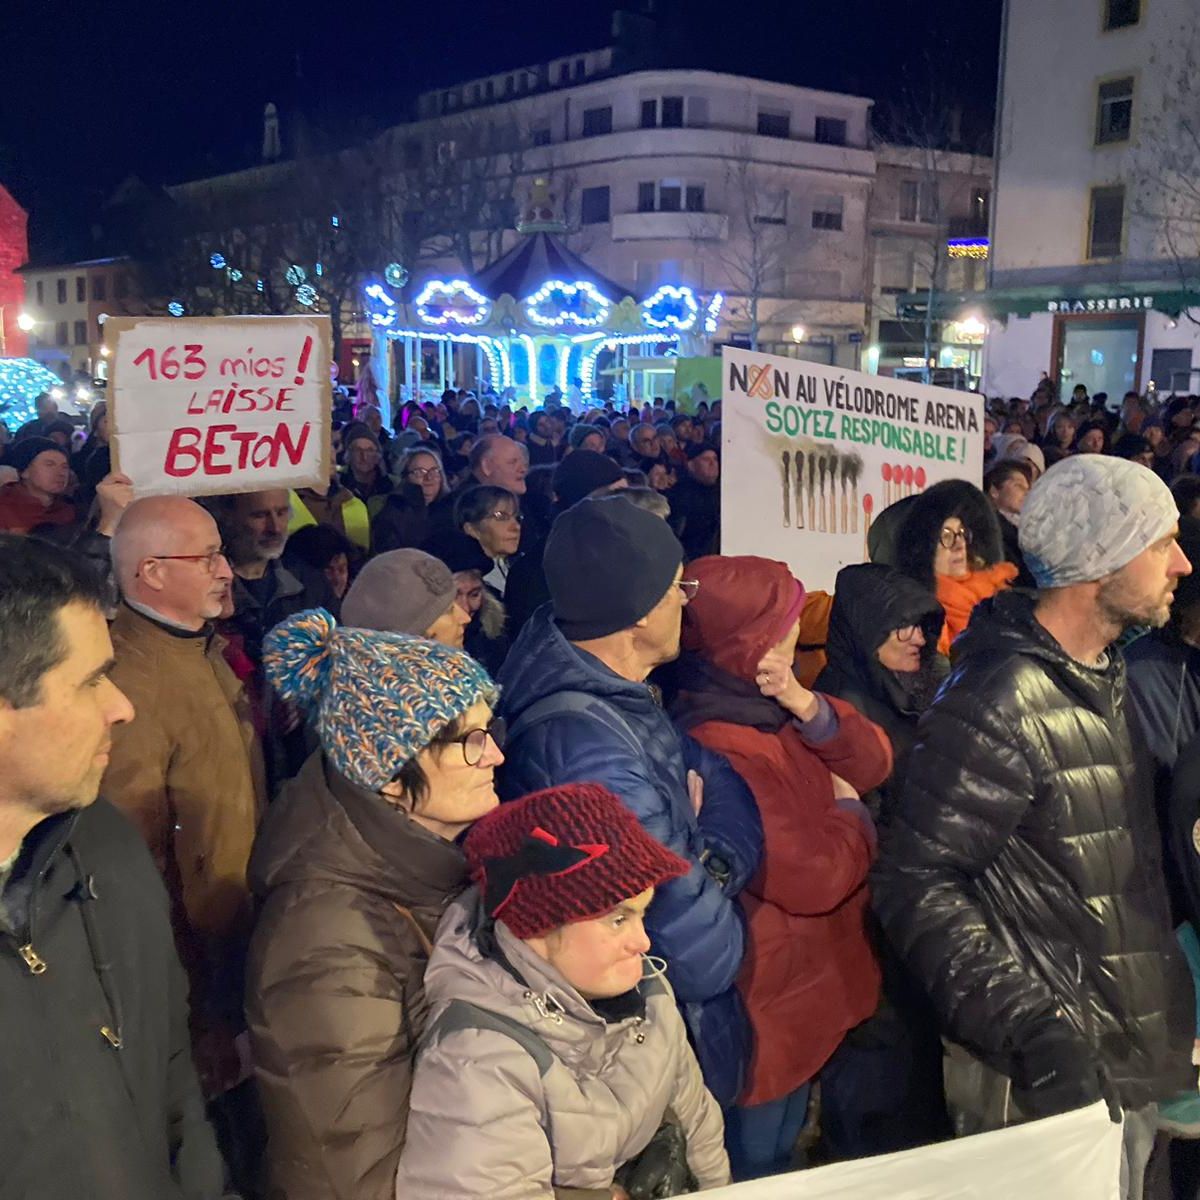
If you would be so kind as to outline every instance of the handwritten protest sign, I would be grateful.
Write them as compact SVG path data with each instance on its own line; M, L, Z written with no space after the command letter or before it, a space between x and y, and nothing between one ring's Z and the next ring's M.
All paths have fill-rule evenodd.
M728 348L723 351L722 551L726 554L758 555L785 561L810 590L833 590L836 573L845 565L867 561L870 524L889 505L949 477L981 483L983 450L983 399L979 396L782 357Z
M203 495L322 484L330 477L331 358L330 325L327 316L214 318L109 318L104 327L110 360L109 417L113 433L113 467L132 477L137 495L161 494Z

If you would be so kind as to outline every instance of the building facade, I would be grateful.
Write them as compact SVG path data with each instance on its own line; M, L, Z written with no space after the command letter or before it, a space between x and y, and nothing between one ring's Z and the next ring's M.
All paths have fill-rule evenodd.
M7 190L0 184L0 357L24 357L27 352L27 335L19 319L25 310L25 283L19 269L25 264L28 258L27 213Z
M1118 400L1126 390L1200 391L1200 296L1196 291L1200 253L1200 195L1193 182L1200 174L1195 115L1200 99L1194 59L1200 36L1200 11L1193 0L1008 0L1002 49L987 313L991 316L983 385L988 394L1027 395L1046 374L1067 394L1079 384Z

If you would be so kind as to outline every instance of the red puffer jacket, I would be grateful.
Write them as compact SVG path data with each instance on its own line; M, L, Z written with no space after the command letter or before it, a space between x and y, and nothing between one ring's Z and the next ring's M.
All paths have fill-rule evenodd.
M865 880L874 855L874 836L865 815L835 802L833 773L863 793L886 781L892 766L889 741L882 730L840 699L826 698L836 717L836 731L819 743L807 741L800 726L775 703L760 696L754 682L758 660L781 638L797 587L786 565L759 558L707 558L690 563L687 573L702 586L685 611L684 656L680 666L680 692L672 713L700 743L725 755L750 787L761 811L766 841L762 868L740 897L749 922L748 946L739 982L756 1038L749 1086L739 1102L751 1106L784 1097L819 1072L850 1029L873 1014L879 1001L880 973L867 929L869 899Z

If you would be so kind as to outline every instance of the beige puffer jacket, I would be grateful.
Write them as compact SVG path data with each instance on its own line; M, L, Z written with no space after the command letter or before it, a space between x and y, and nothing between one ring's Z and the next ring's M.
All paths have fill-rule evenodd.
M473 935L483 916L473 890L447 910L424 980L435 1013L416 1065L406 1144L397 1175L397 1200L459 1200L475 1196L499 1200L543 1200L559 1189L610 1189L616 1170L644 1149L671 1109L686 1135L689 1167L703 1189L730 1182L720 1109L705 1087L668 983L658 978L643 982L644 1014L607 1022L555 970L497 923L496 944L513 971L480 951ZM549 1049L542 1067L529 1050L508 1033L464 1020L461 1006L446 1007L457 999L535 1031Z

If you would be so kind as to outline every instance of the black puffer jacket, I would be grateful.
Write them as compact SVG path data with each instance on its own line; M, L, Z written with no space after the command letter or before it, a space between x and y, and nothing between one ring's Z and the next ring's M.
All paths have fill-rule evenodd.
M1133 744L1124 705L1124 665L1117 655L1102 669L1089 669L1072 660L1034 618L1032 596L1010 591L980 605L959 644L955 666L938 700L921 722L898 812L885 837L872 886L877 911L896 946L929 991L951 1036L998 1071L1019 1081L1045 1038L1066 1038L1106 1069L1127 1108L1137 1108L1171 1091L1189 1059L1191 991L1187 972L1172 938L1145 752Z

